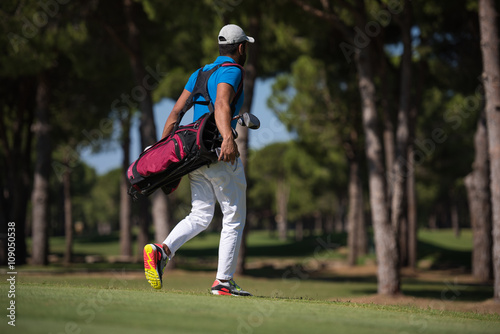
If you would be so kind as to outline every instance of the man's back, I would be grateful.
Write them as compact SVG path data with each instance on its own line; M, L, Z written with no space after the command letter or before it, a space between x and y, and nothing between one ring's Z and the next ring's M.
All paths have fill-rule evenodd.
M242 70L236 66L224 66L215 71L210 77L208 81L208 92L212 104L215 103L217 91L217 85L220 83L226 83L232 86L236 94L242 78ZM208 64L193 73L185 86L186 91L192 92L193 90L200 70L207 71L218 65L228 62L235 63L230 57L219 56L214 63ZM194 114L193 121L195 121L210 110L204 105L196 104L194 107ZM233 116L237 115L243 103L244 97L242 92L235 106L235 110ZM203 96L198 96L195 101L204 101ZM233 121L232 126L235 127L237 121Z

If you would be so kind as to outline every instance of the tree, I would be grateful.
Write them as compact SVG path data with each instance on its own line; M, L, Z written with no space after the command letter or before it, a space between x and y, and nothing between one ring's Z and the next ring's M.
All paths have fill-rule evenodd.
M407 247L407 225L406 215L407 183L408 171L404 169L408 150L408 141L410 132L409 123L411 105L412 59L411 32L410 32L412 23L411 18L411 2L406 1L400 18L397 19L402 33L402 42L404 49L401 61L401 74L400 83L401 89L398 116L398 121L396 141L396 154L393 166L389 166L386 168L392 168L393 174L389 179L392 184L390 184L391 212L391 222L395 234L400 237L400 241L405 241L399 243L399 261L404 263Z
M36 112L35 134L36 138L36 157L34 181L32 197L32 207L33 205L32 219L33 229L32 264L39 265L43 265L47 264L48 248L48 212L49 200L48 196L49 190L49 179L51 167L51 153L49 111L49 101L51 93L48 73L42 73L39 77L36 98L37 103Z
M256 45L249 46L248 57L247 63L245 65L245 80L244 84L245 94L245 98L240 113L251 112L251 108L253 101L255 82L258 75L257 70L259 62L259 44L261 24L260 17L261 15L259 6L256 9L249 19L249 25L247 29L247 34L255 38L257 42ZM238 137L236 142L238 147L245 171L248 170L248 155L249 129L238 125L237 127ZM243 232L240 249L238 255L238 259L236 271L237 274L244 274L245 270L247 250L247 238L250 227L250 223L246 223Z
M151 83L152 79L157 81L162 79L163 74L159 73L152 74L151 68L147 68L142 43L141 29L161 29L161 25L157 24L148 18L145 8L154 13L154 4L147 2L135 2L131 0L122 0L122 1L103 5L105 10L111 10L123 12L123 20L109 22L96 13L95 16L113 41L124 53L128 58L135 87L131 90L133 101L128 95L126 101L129 107L140 109L140 135L142 148L152 145L157 141L156 126L154 120L152 90L158 87L158 82ZM152 197L152 218L156 233L154 239L165 239L170 215L166 195L161 192L156 192ZM141 199L138 204L142 213L139 220L138 251L140 255L142 248L150 240L149 231L149 200ZM159 52L158 48L151 53ZM124 20L125 26L121 26ZM125 34L120 33L125 30Z
M337 193L337 196L327 196L332 200L342 197L346 183L346 159L349 167L349 201L348 228L350 232L349 241L349 252L353 257L350 262L355 262L357 254L363 254L366 250L366 233L363 216L363 193L360 170L360 143L358 132L360 125L360 118L358 113L351 111L357 107L355 84L350 80L351 76L346 74L341 66L327 64L328 60L323 61L306 56L300 56L292 66L291 74L279 76L273 88L273 95L269 100L269 104L288 127L298 134L300 146L309 153L304 156L310 157L311 167L316 163L330 170L333 179L325 179L310 188L315 198L310 201L315 202L319 212L325 213L324 209L319 205L319 199L330 192ZM304 179L315 179L313 174L304 173ZM334 207L334 203L328 203L330 208ZM338 207L337 214L341 211Z
M122 163L120 183L120 254L124 257L130 259L132 258L132 239L131 226L132 228L131 219L131 199L128 192L129 183L125 172L128 168L130 164L130 143L131 111L127 109L121 116L121 127L122 131L121 140L122 150L124 154Z
M369 22L365 0L356 0L354 5L345 2L337 9L326 1L322 1L322 10L298 0L293 0L299 7L322 20L326 20L332 27L341 33L344 41L339 45L348 62L354 61L356 66L358 79L358 86L361 99L361 109L365 139L366 155L368 166L370 204L374 228L376 249L378 264L378 294L394 295L400 293L400 280L398 268L397 234L390 222L390 217L387 205L386 176L383 152L383 145L378 133L378 117L376 105L376 89L372 59L377 56L374 51L369 38L359 30L359 27L367 27ZM349 15L341 17L338 9L348 9ZM354 29L349 25L353 23L358 30ZM394 12L401 10L397 8Z
M0 142L1 148L0 167L4 172L0 174L0 187L2 191L0 198L0 221L1 235L6 237L0 237L0 264L7 264L7 222L15 222L17 235L16 244L16 264L25 264L27 252L25 238L21 236L27 235L26 226L26 216L27 206L30 196L32 173L32 166L31 155L33 134L30 130L33 122L34 110L34 92L36 88L31 77L16 78L4 79L0 85L1 94L6 97L2 109L2 115L0 119Z
M475 148L475 157L473 165L473 170L465 179L465 184L467 188L471 224L473 235L472 264L472 272L475 277L482 282L486 282L493 277L492 272L492 247L491 204L491 199L489 185L488 139L486 125L485 114L478 120L476 133L474 138Z
M349 207L347 222L348 226L348 247L349 251L348 260L349 265L355 266L359 255L366 255L367 245L367 237L366 226L364 217L363 190L362 184L358 149L356 147L358 143L358 135L354 128L351 131L351 139L347 141L344 145L346 151L346 155L349 163L349 181L348 185Z
M495 277L494 290L494 296L495 300L500 301L500 113L498 112L500 109L500 61L498 28L497 23L497 12L494 0L479 0L479 15L481 38L481 47L483 63L483 78L486 102L485 106L488 138L488 146L490 166L490 177L493 235L493 264Z
M65 237L66 241L65 244L64 263L68 264L72 262L73 248L73 216L72 212L71 189L71 172L68 165L63 175L63 186L64 208L64 215Z
M288 231L288 203L290 191L290 182L285 171L284 155L285 155L289 145L285 143L278 143L267 146L254 155L252 160L255 170L258 170L261 178L268 186L264 188L267 192L271 191L270 202L274 204L271 210L274 214L279 240L286 240ZM259 192L263 199L267 197L256 189L251 192ZM276 160L274 164L269 164L270 157Z
M15 1L5 1L0 5L1 29L5 32L0 38L0 42L4 50L1 55L1 64L0 75L2 79L1 92L3 99L0 127L0 140L2 151L0 162L3 172L0 181L2 188L1 202L2 210L1 221L2 237L0 237L0 263L7 263L7 222L16 222L16 264L26 264L27 249L24 235L29 234L26 227L27 209L33 175L33 163L31 158L33 143L33 136L32 127L37 106L36 96L38 90L40 98L38 102L42 102L43 88L39 74L49 67L48 63L51 59L50 55L46 54L43 60L38 56L38 48L41 36L43 36L43 26L39 27L34 25L30 19L36 11L36 4L20 4ZM44 107L38 103L39 110Z
M140 42L140 32L139 27L136 21L136 16L140 9L139 5L131 0L123 0L123 7L128 37L128 43L126 44L117 40L118 43L124 47L128 55L133 76L136 87L142 87L145 78L147 74L142 56L142 50ZM139 100L139 110L141 111L140 122L140 127L141 149L154 144L157 140L156 135L156 127L154 121L152 97L150 90L143 89L144 96ZM154 194L152 201L153 205L152 211L153 223L156 231L167 222L167 207L165 195L161 191ZM138 239L138 254L141 254L142 247L149 242L149 224L147 219L144 215L140 221L141 221ZM143 200L140 203L145 216L147 211L147 201Z

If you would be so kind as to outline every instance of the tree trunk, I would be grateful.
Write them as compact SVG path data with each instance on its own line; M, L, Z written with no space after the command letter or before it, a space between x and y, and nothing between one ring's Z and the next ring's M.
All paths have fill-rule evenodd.
M143 250L144 246L150 242L150 235L149 230L150 222L149 224L150 218L149 210L150 208L150 203L148 199L144 198L140 198L137 202L140 212L137 218L138 229L137 238L137 248L136 259L141 261L143 254Z
M154 224L155 234L154 238L156 242L161 243L167 237L169 233L170 219L167 208L168 204L167 197L163 191L158 191L153 194L153 202L152 215Z
M436 209L437 211L436 207L433 212L430 215L428 221L428 225L429 229L433 230L437 230L438 226L437 225L437 214Z
M36 159L34 177L34 182L32 196L32 264L39 265L46 265L48 252L48 227L49 183L51 156L49 113L49 105L50 89L46 72L39 76L36 98L36 115L37 119L34 127L34 131L36 136Z
M240 113L251 112L251 108L253 101L255 82L257 75L257 70L259 59L259 43L248 45L248 60L245 66L244 94L244 101ZM238 147L245 171L248 169L248 141L249 129L238 125L237 128L238 135L237 143ZM242 239L237 262L236 273L240 275L244 274L246 261L247 249L247 238L250 227L250 224L246 223L243 232ZM250 36L254 37L258 42L260 35L260 15L257 15L250 17L248 30Z
M365 134L365 147L369 171L370 202L375 238L377 259L378 261L378 293L388 295L398 294L400 291L400 279L398 269L398 258L396 236L389 220L386 197L384 161L382 153L382 144L377 132L378 121L375 103L375 87L372 75L371 62L371 57L368 49L364 48L359 50L356 55L356 63L358 70L359 89L361 98L363 122L363 126Z
M330 234L334 232L335 222L335 218L334 214L329 214L326 216L325 227L325 232L326 234Z
M475 157L473 165L473 170L465 179L465 184L467 191L471 224L473 235L472 264L472 273L476 279L482 282L486 282L493 277L492 268L492 238L491 209L489 179L488 140L485 116L483 113L477 124L477 128L474 139L475 153Z
M278 180L276 196L277 209L276 222L278 231L278 235L280 240L286 240L287 238L288 223L287 220L287 210L289 194L290 188L285 179L282 177Z
M347 221L348 229L348 250L349 248L348 262L350 266L356 265L358 257L360 254L360 249L362 246L362 234L365 232L363 228L364 220L362 206L362 191L361 180L359 176L359 164L356 159L356 157L349 158L349 183L348 187L349 197L348 222ZM366 237L364 239L366 242Z
M132 246L131 223L131 199L128 193L129 182L126 175L130 162L130 129L131 111L127 111L126 115L122 117L122 139L121 137L123 154L122 171L120 181L120 255L129 260L132 258Z
M401 226L408 222L405 218L407 203L407 191L406 184L408 173L407 160L407 150L409 135L409 117L411 105L411 84L412 76L411 69L412 57L411 34L411 2L405 1L404 10L399 21L402 34L402 41L404 48L401 63L401 73L400 84L401 88L398 115L398 122L396 138L396 159L392 168L393 172L390 179L392 183L388 187L392 189L391 206L391 222L394 232L404 244L399 244L399 257L400 266L405 264L407 246L406 242L407 238L407 226Z
M140 133L142 149L156 142L156 127L154 121L153 105L151 91L144 86L143 82L148 75L144 66L142 56L140 45L139 30L135 22L134 7L134 0L123 0L129 40L129 46L130 50L129 57L131 67L136 85L143 88L143 96L139 101L139 108L141 112L140 123ZM168 223L165 219L168 215L169 208L168 202L162 199L163 194L153 196L152 207L153 227L162 229ZM148 220L145 216L141 218L138 241L149 243L148 232L149 225ZM141 214L146 215L148 211L148 203L144 200L141 205ZM139 243L138 248L142 249L144 243ZM157 234L162 234L165 230L160 230ZM157 243L161 240L155 240Z
M156 136L156 127L154 121L153 104L150 89L146 89L143 84L144 80L148 75L144 66L140 43L140 35L139 30L135 21L135 15L134 0L123 0L129 41L128 40L129 52L129 60L135 83L139 87L143 87L143 93L141 98L134 98L139 104L139 110L141 111L140 122L140 128L141 144L143 149L148 146L153 144L157 141Z
M407 176L407 208L408 230L408 266L413 269L416 269L418 252L417 245L418 232L417 211L417 201L415 183L415 175L414 144L418 111L421 109L421 105L422 97L425 86L425 78L427 70L425 61L421 60L418 65L418 81L415 94L413 106L410 113L409 126L409 137L407 151L407 159L408 163Z
M392 118L390 103L389 102L390 98L389 89L390 85L386 84L381 84L381 93L382 97L381 101L383 120L384 127L383 128L383 141L385 157L385 162L387 178L387 183L392 185L392 171L391 167L394 166L395 156L395 151L394 126ZM385 57L381 57L380 75L382 78L388 75L387 70L387 63ZM392 195L391 193L392 189L388 189L388 200L390 201Z
M335 212L333 224L334 232L339 233L347 232L346 231L346 225L344 221L344 217L346 209L346 199L344 194L339 194L337 197L337 209Z
M456 238L460 237L460 232L459 217L457 204L455 199L452 196L450 207L450 214L452 226Z
M299 242L302 241L303 241L304 235L304 224L302 219L300 219L296 221L295 226L295 241Z
M71 170L66 164L65 169L63 176L63 187L64 209L64 215L65 237L65 244L64 263L69 265L72 261L73 247L73 222L72 211L71 188Z
M358 256L366 255L368 252L368 238L365 219L364 211L364 207L363 192L362 185L360 182L360 199L358 202L358 209L360 213L359 216L357 230L358 228L357 252Z
M314 224L313 235L320 235L324 234L323 222L323 218L320 212L316 212L314 215Z
M16 265L26 264L27 249L26 248L26 237L30 234L25 230L28 228L26 223L27 207L30 197L32 172L31 167L32 142L33 132L30 130L32 126L34 116L34 112L33 108L27 106L28 101L33 97L36 88L32 83L34 80L30 76L19 82L19 96L16 117L16 126L11 127L12 133L12 137L8 139L4 116L0 118L0 144L4 149L5 154L2 157L4 169L4 173L2 179L3 182L1 190L0 224L3 228L0 231L0 265L6 265L8 261L7 236L7 222L16 222Z
M418 230L417 221L417 205L416 198L415 179L414 156L414 148L411 143L408 147L408 164L410 167L408 168L407 189L407 194L408 204L407 208L408 226L408 267L416 270L417 264L417 234ZM411 135L410 138L414 138Z
M408 224L406 215L403 215L403 216L400 222L399 231L398 245L399 251L399 265L400 267L404 267L408 266L408 232L409 234L408 228ZM405 197L406 199L406 194Z
M500 67L499 40L496 20L497 16L494 0L479 0L479 16L481 36L481 47L483 62L483 77L485 92L486 104L485 108L486 112L488 139L490 168L490 178L493 233L493 256L495 283L494 284L494 297L496 301L500 302Z

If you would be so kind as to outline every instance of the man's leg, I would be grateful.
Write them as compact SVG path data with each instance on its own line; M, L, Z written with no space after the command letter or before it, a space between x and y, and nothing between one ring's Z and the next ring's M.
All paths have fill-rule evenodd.
M241 239L246 217L246 181L242 161L238 158L234 166L229 163L220 162L212 166L204 171L209 179L211 180L216 197L221 206L223 215L222 228L219 249L218 270L216 278L223 281L232 279L236 268L238 255L241 243Z
M215 206L215 195L210 182L203 174L203 170L208 167L201 167L201 168L189 174L191 189L192 205L192 209L189 215L179 222L163 242L163 247L170 259L174 256L176 251L186 242L207 228L213 218Z

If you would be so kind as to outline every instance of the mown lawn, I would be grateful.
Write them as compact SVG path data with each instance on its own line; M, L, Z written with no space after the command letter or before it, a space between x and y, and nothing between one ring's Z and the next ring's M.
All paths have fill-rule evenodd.
M207 274L176 274L166 278L166 286L160 291L150 288L143 277L136 277L118 271L95 276L91 274L81 275L18 275L16 295L16 328L8 326L6 317L0 324L0 333L141 333L155 332L174 333L423 333L500 333L500 316L418 309L407 306L386 306L306 299L317 297L321 290L327 294L338 294L342 289L335 283L302 281L279 282L274 279L258 279L246 278L238 281L241 285L255 293L255 297L244 298L213 296L208 293L211 277ZM8 287L5 280L0 285L0 295L6 296Z
M375 304L359 304L347 301L377 293L377 282L373 271L366 274L353 274L339 270L318 270L308 267L313 261L342 263L345 259L345 234L308 236L301 242L280 241L265 231L252 231L248 241L248 260L250 268L246 276L237 277L237 282L255 295L249 298L210 296L209 289L214 278L219 235L215 233L204 233L186 244L178 253L176 264L182 270L166 271L164 279L164 288L159 291L153 290L145 280L141 263L77 263L67 267L57 262L47 267L19 266L16 281L16 328L8 326L6 316L0 324L0 333L145 333L154 331L169 333L451 333L500 333L500 315L471 312L456 312L410 306L386 306ZM448 230L432 231L422 229L419 233L419 260L432 264L421 271L430 273L434 269L459 268L461 272L468 269L472 244L471 232L466 230L457 238ZM453 300L459 302L482 302L491 298L494 289L489 285L459 283L453 275L440 279L425 279L410 276L402 279L402 292L409 298L431 298L437 302ZM76 237L74 248L77 260L82 261L86 255L117 256L120 250L116 234L102 238L90 237ZM51 238L51 253L62 257L64 238ZM6 296L8 287L6 279L0 282L0 296ZM360 260L373 262L373 253Z

